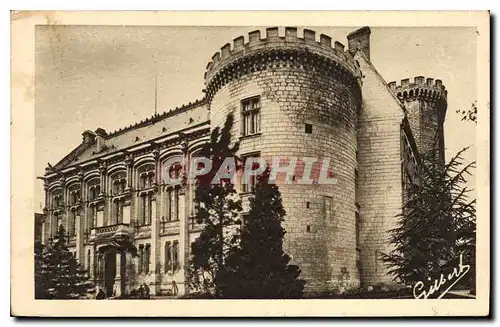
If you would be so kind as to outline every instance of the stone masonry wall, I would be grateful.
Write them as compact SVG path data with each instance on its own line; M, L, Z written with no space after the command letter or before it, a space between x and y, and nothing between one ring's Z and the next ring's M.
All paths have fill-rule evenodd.
M389 236L388 231L396 226L397 216L402 211L401 154L401 124L404 117L403 109L382 78L371 64L364 56L358 54L355 58L359 61L364 76L362 89L363 95L363 108L359 117L358 136L359 203L360 207L360 253L362 286L368 286L383 283L389 283L393 280L380 260L380 254L389 252L391 247L388 241Z

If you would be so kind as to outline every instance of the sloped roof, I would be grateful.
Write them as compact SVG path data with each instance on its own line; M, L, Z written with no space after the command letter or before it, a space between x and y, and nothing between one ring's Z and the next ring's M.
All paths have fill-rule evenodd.
M155 115L142 121L120 129L110 133L105 136L105 147L97 153L95 143L81 143L73 150L56 164L53 166L53 170L57 171L67 167L100 157L111 153L129 148L168 134L182 130L208 121L208 111L206 101L202 99L160 114Z

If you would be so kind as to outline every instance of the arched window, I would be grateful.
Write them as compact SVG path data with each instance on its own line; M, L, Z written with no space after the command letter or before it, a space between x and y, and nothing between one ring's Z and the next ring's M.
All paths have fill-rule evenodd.
M71 184L68 188L69 201L69 205L72 206L77 205L80 200L80 188L81 188L80 184Z
M87 183L88 197L87 196L88 201L96 201L100 193L100 179L98 178L94 178Z
M55 209L59 208L63 205L62 198L62 191L61 189L57 189L52 192L52 204Z
M127 176L125 171L119 171L121 172L114 173L111 177L111 191L112 195L119 195L124 193L127 185Z
M137 172L138 180L138 189L141 190L147 189L153 186L155 182L155 165L151 163L152 164L146 164L139 167Z
M151 187L155 185L155 165L151 163L140 166L137 171L137 174L139 178L138 182L139 192L139 215L138 219L141 225L147 225L151 224L153 212L157 211L152 209L156 207L156 203L154 195L154 191Z

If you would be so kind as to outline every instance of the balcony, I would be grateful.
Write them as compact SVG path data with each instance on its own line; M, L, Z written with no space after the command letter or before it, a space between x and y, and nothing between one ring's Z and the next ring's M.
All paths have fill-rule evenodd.
M90 240L101 239L111 239L127 237L131 237L133 234L133 227L130 227L129 224L125 224L121 223L122 224L118 224L93 228L91 230L90 236Z

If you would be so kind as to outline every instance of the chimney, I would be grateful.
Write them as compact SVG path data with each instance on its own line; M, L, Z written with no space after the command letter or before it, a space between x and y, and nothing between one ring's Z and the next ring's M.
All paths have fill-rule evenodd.
M95 133L89 130L87 130L82 133L83 139L83 143L86 144L91 144L95 141L96 135Z
M369 27L365 26L353 32L349 33L347 37L348 41L348 48L350 52L353 56L359 49L365 54L368 59L370 59L370 37L371 31Z
M107 135L107 134L105 130L101 128L97 128L95 132L96 136L96 154L105 148L105 139Z

